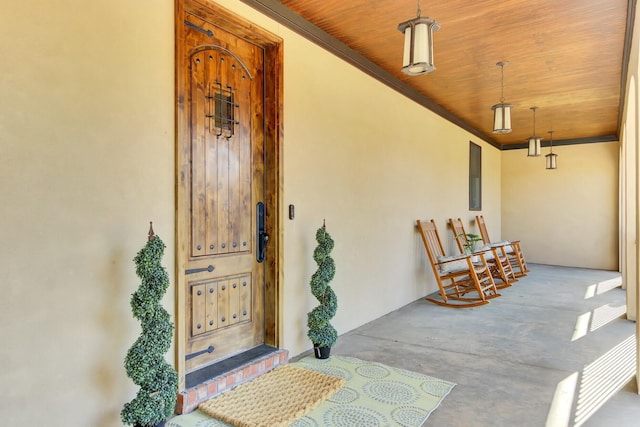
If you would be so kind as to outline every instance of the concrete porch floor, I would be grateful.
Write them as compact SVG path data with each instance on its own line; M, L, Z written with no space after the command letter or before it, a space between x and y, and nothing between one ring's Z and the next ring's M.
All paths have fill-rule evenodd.
M635 426L640 425L640 400L635 383L635 323L625 319L625 291L620 288L620 274L616 272L530 264L531 273L511 287L501 290L502 296L479 308L454 309L437 306L421 299L341 336L331 353L375 361L452 381L458 384L425 424L429 426Z

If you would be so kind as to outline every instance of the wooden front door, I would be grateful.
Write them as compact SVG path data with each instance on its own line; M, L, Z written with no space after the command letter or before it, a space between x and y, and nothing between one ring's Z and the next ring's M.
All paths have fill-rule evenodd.
M185 308L183 312L185 371L189 372L262 344L265 339L264 303L265 287L264 263L259 260L258 206L265 201L264 150L264 103L263 48L234 35L192 13L186 13L181 29L184 45L180 76L185 96L184 105L189 137L183 138L179 159L182 163L180 176L179 197L183 202L178 214L185 227L178 244L183 246L184 258L183 278Z

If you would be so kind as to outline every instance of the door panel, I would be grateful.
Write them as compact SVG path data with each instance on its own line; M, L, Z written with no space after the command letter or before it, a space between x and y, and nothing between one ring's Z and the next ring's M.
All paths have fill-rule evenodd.
M218 314L218 287L216 282L207 283L205 291L206 296L205 309L205 331L208 332L218 329L218 320L217 322Z
M191 289L192 297L192 335L198 335L206 331L206 316L207 312L206 307L206 284L193 285Z
M184 209L178 215L189 215L190 230L187 241L181 243L190 249L185 264L185 351L185 367L188 372L221 360L264 343L264 264L256 263L256 204L264 200L264 152L263 49L193 15L186 14L186 23L182 29L186 47L183 62L186 94L185 105L189 110L189 149L187 174L183 177L187 182L189 209Z

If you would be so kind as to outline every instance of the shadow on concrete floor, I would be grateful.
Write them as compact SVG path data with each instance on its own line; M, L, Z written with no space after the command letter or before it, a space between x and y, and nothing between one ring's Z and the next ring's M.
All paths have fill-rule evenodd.
M442 427L453 426L631 426L640 425L640 401L635 382L635 323L625 319L625 291L620 288L621 278L616 272L531 264L531 272L487 305L475 308L455 309L437 306L421 299L341 336L331 353L375 361L455 382L457 386L428 420L426 425Z

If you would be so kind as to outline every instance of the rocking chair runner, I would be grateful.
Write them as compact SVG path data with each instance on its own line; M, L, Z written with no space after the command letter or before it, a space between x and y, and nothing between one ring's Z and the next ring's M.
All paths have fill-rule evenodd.
M452 257L446 257L434 220L426 221L417 220L417 224L439 288L441 300L427 297L426 300L442 306L458 308L479 306L489 303L488 299L500 296L494 282L488 265L483 253L479 253L474 256L468 255L463 255ZM477 261L472 260L477 256Z
M482 215L476 215L476 223L480 232L480 234L484 243L494 246L500 246L504 248L513 270L516 277L525 277L530 270L528 269L522 249L519 241L498 242L492 243L489 237L485 221Z
M502 282L495 284L498 289L509 287L517 280L513 271L504 247L499 246L491 247L487 245L484 247L491 251L484 256L488 264L494 279L498 279ZM461 253L465 253L465 245L467 242L467 234L464 228L462 220L459 218L455 220L451 217L448 222L451 226L454 238Z

